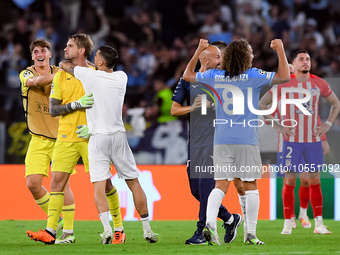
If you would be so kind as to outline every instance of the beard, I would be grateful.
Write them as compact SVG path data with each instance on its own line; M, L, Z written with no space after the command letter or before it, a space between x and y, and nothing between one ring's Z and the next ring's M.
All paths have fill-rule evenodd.
M311 71L309 70L303 70L302 73L305 74L309 73Z

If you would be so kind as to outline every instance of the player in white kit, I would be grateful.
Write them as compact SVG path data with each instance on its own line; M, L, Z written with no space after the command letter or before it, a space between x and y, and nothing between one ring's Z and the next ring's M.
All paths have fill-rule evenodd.
M84 87L85 93L93 93L95 103L91 109L86 110L86 114L88 127L84 126L80 127L77 132L80 136L90 135L88 150L89 152L89 164L91 181L94 185L95 196L95 201L99 215L104 227L104 232L101 236L105 239L106 235L110 235L112 231L109 221L109 209L105 194L106 180L111 177L110 166L112 161L117 171L119 177L124 179L132 192L135 206L141 218L143 225L144 239L151 243L157 242L157 237L152 231L150 227L148 214L147 201L145 194L139 183L137 167L131 150L128 144L124 125L122 119L122 108L127 86L127 76L125 72L121 71L113 71L113 68L117 62L118 58L118 53L114 48L105 45L99 48L95 56L95 66L97 70L76 66L68 61L63 61L59 64L62 69L72 74L81 81Z

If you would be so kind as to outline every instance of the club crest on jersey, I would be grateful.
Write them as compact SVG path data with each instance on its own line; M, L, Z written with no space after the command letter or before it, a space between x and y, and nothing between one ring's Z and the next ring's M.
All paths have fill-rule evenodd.
M310 114L314 114L315 113L313 109L312 110L312 106L310 102L311 101L307 101L307 102L302 104L302 105ZM297 112L295 113L300 114L305 114L300 110L299 109L295 111Z
M291 164L291 159L285 159L285 166L290 166Z
M311 91L311 95L314 96L318 96L319 94L319 92L317 88L312 88Z

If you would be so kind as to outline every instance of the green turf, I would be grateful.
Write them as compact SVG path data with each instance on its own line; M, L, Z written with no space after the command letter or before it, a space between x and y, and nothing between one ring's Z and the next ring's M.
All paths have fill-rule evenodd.
M44 228L46 223L43 221L0 221L0 254L9 254L13 255L20 254L46 254L51 255L56 254L60 255L73 254L81 255L86 254L117 254L197 254L302 254L329 254L340 253L340 222L336 222L332 220L325 220L325 225L328 225L332 235L319 235L313 234L313 228L309 229L304 229L298 224L298 228L293 230L292 235L284 236L280 234L283 226L283 220L278 220L274 221L258 221L257 234L258 238L267 244L263 246L252 246L243 244L243 229L241 227L237 237L231 244L223 244L223 230L221 226L222 222L218 222L218 229L222 246L196 246L184 245L184 241L192 235L195 229L195 222L191 221L156 221L150 222L154 232L159 233L159 242L155 244L149 244L143 239L141 222L124 222L125 231L127 236L127 240L125 244L119 245L101 245L99 235L102 230L102 226L100 221L76 221L75 226L76 244L52 245L48 245L30 240L25 234L26 230L31 230L36 231L40 228Z

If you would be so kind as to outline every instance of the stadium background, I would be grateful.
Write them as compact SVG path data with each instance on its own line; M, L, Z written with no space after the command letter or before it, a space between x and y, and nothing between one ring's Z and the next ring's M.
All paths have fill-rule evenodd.
M57 64L63 57L63 51L68 35L80 32L90 33L95 42L96 48L103 44L108 44L118 48L121 59L117 68L126 72L129 78L126 100L123 111L130 144L141 170L145 175L144 185L155 187L153 195L154 219L190 220L196 218L198 204L190 195L186 173L187 148L186 144L187 124L185 118L176 120L167 115L165 122L159 120L160 111L157 99L160 91L173 89L184 70L187 62L196 48L199 38L204 37L211 41L222 40L227 42L242 37L246 38L252 45L255 53L254 66L270 71L276 71L276 56L269 48L269 41L275 37L283 40L288 58L297 48L306 48L312 55L312 72L326 79L340 98L340 2L333 0L284 0L280 1L268 0L218 0L214 1L198 0L147 1L72 0L35 0L2 0L0 4L0 169L1 176L0 189L3 194L10 191L20 195L23 201L27 201L28 211L33 213L26 215L15 214L20 210L13 205L7 212L0 212L0 219L43 219L44 215L34 205L25 184L23 163L30 137L27 131L20 99L20 84L18 75L22 69L31 64L29 49L29 42L36 38L47 38L53 45L51 64ZM260 219L282 218L281 186L283 181L272 176L266 176L260 184L261 204ZM338 175L324 173L322 181L322 186L324 197L324 217L340 220L340 204ZM76 214L76 219L96 219L95 206L89 206L85 198L92 197L92 187L79 164L72 186L79 187L88 186L89 195L75 193L78 208L84 206L85 215ZM276 164L276 132L269 127L260 128L260 145L263 164ZM340 118L339 116L327 135L331 150L325 159L327 164L339 164L340 152ZM240 211L236 194L232 188L232 196L224 202L231 210ZM326 120L329 110L325 102L321 102L320 113L322 119ZM131 208L127 193L123 193L123 208ZM168 211L177 207L179 218L175 218ZM0 203L12 203L7 196L2 194ZM125 216L134 221L134 213L126 209ZM178 196L168 195L175 190Z

